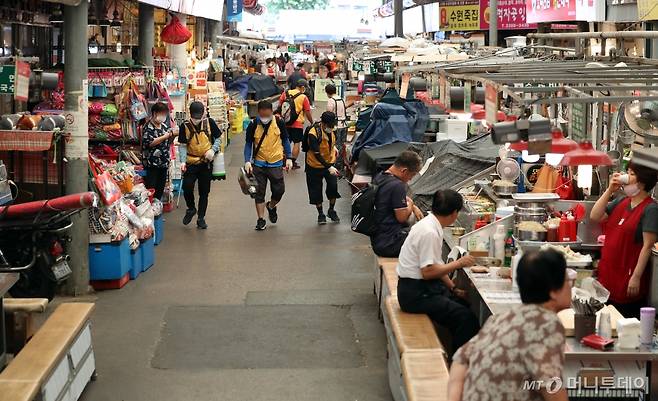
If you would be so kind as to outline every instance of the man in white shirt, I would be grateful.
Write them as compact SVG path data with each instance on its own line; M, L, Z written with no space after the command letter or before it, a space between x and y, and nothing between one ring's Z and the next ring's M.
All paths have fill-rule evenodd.
M346 154L345 145L347 138L347 109L353 105L353 101L349 106L337 93L337 87L333 84L329 84L324 87L328 98L327 105L327 111L334 113L337 117L338 120L335 132L336 136L336 148L339 152L335 166L339 171L343 171Z
M401 249L397 271L400 278L398 284L398 301L403 312L426 314L436 323L446 327L451 331L454 352L471 339L479 330L478 320L462 298L463 294L457 289L448 275L456 270L474 265L475 259L468 255L450 263L445 264L442 257L443 239L443 228L453 224L463 206L463 199L460 194L453 190L440 190L435 193L432 206L432 212L411 228L410 232Z

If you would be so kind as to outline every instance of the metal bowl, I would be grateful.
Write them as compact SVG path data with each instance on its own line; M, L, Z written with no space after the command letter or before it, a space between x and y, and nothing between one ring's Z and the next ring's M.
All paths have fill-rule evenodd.
M521 241L531 241L542 242L546 241L547 236L547 232L518 230L518 239Z

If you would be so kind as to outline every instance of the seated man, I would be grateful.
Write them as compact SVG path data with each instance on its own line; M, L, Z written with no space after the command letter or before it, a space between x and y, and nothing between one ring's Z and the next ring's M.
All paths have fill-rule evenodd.
M412 227L400 253L397 269L399 278L397 295L401 309L405 312L426 314L436 323L447 327L451 331L454 352L478 333L479 326L477 318L461 298L464 294L459 290L448 276L453 271L474 265L474 258L468 255L450 263L444 263L442 258L443 240L443 228L454 223L463 205L463 199L455 190L439 190L434 196L431 213Z
M376 209L375 215L378 225L376 233L371 236L371 245L376 255L383 257L398 257L403 244L409 232L408 223L412 215L418 219L422 219L422 213L407 195L407 183L421 170L421 157L413 151L404 151L397 158L391 168L375 177L373 183L379 186L375 202Z

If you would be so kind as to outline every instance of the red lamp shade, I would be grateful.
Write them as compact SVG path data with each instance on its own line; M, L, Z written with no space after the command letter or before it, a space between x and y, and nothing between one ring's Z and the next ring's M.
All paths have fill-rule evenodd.
M587 141L579 144L577 149L567 152L560 163L563 166L578 166L582 165L603 166L611 166L613 163L612 159L604 152L595 150L592 145L592 143Z
M560 154L565 154L571 151L575 150L579 148L578 144L575 141L565 138L560 130L554 130L552 133L553 137L552 142L551 153Z
M575 141L565 138L564 137L561 130L555 128L552 132L552 145L550 153L561 154L565 154L571 151L579 148L577 143ZM510 149L521 152L522 151L528 151L528 144L525 140L510 144Z

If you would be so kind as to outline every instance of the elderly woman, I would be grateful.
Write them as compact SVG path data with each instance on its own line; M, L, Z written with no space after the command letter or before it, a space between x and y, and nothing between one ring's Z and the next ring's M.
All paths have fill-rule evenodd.
M565 340L564 329L557 315L559 311L570 307L572 281L568 278L565 258L553 249L525 253L517 268L517 282L523 304L502 314L491 317L477 335L461 348L454 356L450 374L448 393L450 401L525 400L568 400L566 391L561 385L564 358L563 354Z

